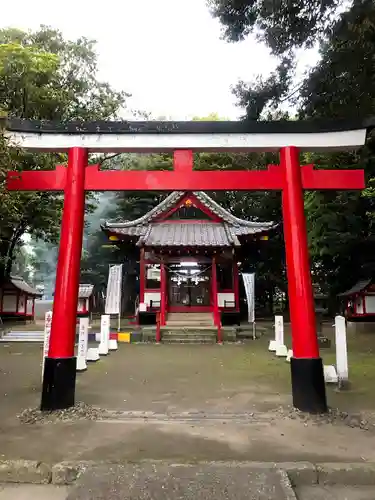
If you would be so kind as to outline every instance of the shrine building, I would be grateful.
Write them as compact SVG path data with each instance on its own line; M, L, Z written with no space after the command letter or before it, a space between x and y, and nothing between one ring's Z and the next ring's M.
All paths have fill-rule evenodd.
M206 316L213 325L238 323L239 317L239 279L238 262L241 247L257 239L268 240L268 233L275 225L271 222L256 222L239 219L222 207L204 192L189 192L175 191L145 215L133 221L120 222L106 222L102 227L111 242L125 242L133 244L139 248L140 255L139 298L139 324L152 324L159 316L161 325L167 325L169 318L181 316L186 322L186 314L191 312L195 316Z

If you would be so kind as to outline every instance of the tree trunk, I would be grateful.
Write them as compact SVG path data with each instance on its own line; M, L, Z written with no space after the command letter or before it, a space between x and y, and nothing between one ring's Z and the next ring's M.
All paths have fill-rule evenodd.
M20 224L14 232L9 244L7 254L5 260L5 278L9 277L11 273L14 256L14 253L16 246L24 232L26 228L24 224Z

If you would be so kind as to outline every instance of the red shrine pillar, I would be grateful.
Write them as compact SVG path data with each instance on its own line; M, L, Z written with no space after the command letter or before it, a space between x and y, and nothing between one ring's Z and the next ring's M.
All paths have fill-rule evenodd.
M219 327L220 323L220 315L218 303L218 298L217 275L217 267L216 256L212 256L212 272L211 276L212 282L212 290L213 310L214 322L215 326ZM220 343L222 342L221 333L220 329L218 329L218 335L217 342Z
M293 405L300 410L315 413L322 413L327 411L323 364L319 355L319 351L316 328L315 310L309 262L307 234L302 183L301 167L299 161L299 153L297 147L285 147L280 150L280 165L284 172L283 204L284 234L285 241L290 314L291 320L293 357L291 361L291 369Z
M41 410L52 410L68 408L74 405L75 399L76 361L74 353L76 330L76 321L80 272L80 262L83 236L85 201L85 174L88 157L87 149L75 147L69 150L60 242L58 259L51 331L48 356L45 361L42 393Z
M166 270L164 262L162 262L161 265L161 273L160 292L161 296L160 307L160 323L163 327L166 323L166 284L167 286L166 279Z

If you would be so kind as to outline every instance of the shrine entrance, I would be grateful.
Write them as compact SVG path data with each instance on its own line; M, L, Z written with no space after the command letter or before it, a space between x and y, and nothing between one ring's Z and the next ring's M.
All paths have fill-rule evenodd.
M299 410L317 413L327 411L323 363L319 353L312 283L309 263L306 221L304 210L304 190L362 190L365 186L363 170L315 169L313 165L301 165L300 152L323 152L356 150L365 144L368 130L375 128L372 120L360 120L354 123L338 120L327 122L299 120L271 122L245 120L241 122L130 122L58 123L11 119L5 123L5 137L17 147L36 152L68 153L68 163L50 171L17 171L8 173L7 186L12 191L64 191L64 204L56 279L55 297L48 355L45 359L41 410L54 410L74 406L76 378L75 338L81 253L83 236L86 191L142 191L146 190L170 192L243 191L277 191L281 192L292 339L291 373L293 404ZM109 153L149 152L174 152L173 171L140 171L102 170L100 165L89 164L89 153ZM264 170L222 170L198 171L194 169L194 152L273 152L277 163ZM144 254L147 246L155 246L159 240L157 230L162 222L153 230L145 226L141 217L129 236L140 237L139 245ZM244 226L249 231L247 223L234 217L225 226L226 236L236 244ZM215 293L213 297L216 324L220 325L219 294ZM212 254L212 283L217 287L217 256ZM160 301L165 312L165 301L169 299L165 287L160 287ZM215 215L219 207L214 202L211 210ZM165 284L165 263L160 268ZM126 231L129 225L126 221L120 229ZM175 241L174 237L167 240L170 245ZM203 294L196 294L196 302Z
M167 279L169 294L167 312L197 312L210 311L212 301L211 266L209 262L201 262L194 260L186 261L182 260L179 262L168 263Z

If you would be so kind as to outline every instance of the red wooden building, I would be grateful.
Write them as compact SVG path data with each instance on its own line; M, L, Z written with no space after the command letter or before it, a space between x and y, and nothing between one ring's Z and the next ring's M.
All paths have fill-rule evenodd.
M108 222L102 227L112 242L124 241L133 243L140 249L140 277L139 314L141 323L149 318L155 317L155 313L160 313L160 324L165 325L169 313L189 313L207 312L212 313L214 325L218 325L223 316L238 317L239 307L239 274L237 265L239 248L255 239L267 239L267 233L274 224L242 220L234 216L218 204L204 192L183 192L177 191L172 193L157 206L141 218L121 223Z
M42 296L41 292L33 288L20 277L12 276L0 289L0 317L3 319L30 320L34 319L35 299Z
M358 281L352 288L338 295L345 300L345 315L349 321L375 321L375 282L371 279Z

